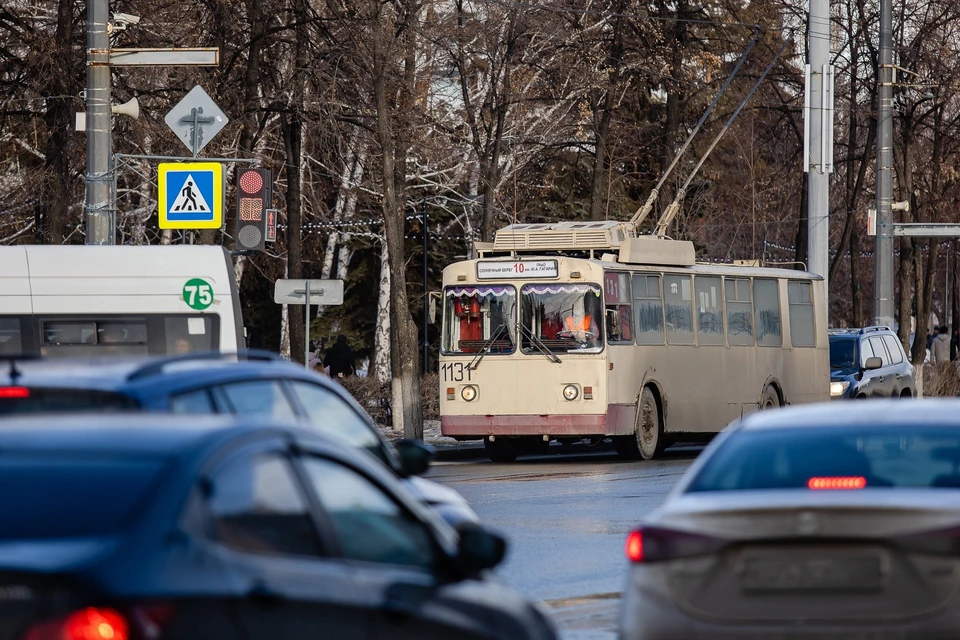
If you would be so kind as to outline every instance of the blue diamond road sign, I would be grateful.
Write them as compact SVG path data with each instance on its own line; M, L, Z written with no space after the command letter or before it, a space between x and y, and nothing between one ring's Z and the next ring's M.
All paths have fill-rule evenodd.
M198 163L161 163L158 168L158 203L159 225L161 229L213 229L220 228L222 224L223 181L222 164L213 162L202 162Z

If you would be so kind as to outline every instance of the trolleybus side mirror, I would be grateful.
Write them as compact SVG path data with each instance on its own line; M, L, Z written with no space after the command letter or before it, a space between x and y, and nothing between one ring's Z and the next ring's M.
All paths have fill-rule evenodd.
M437 307L442 299L441 291L431 291L428 296L429 304L428 320L429 324L434 324L436 321Z
M864 366L864 370L874 370L878 369L882 367L882 361L880 357L875 356L867 358Z

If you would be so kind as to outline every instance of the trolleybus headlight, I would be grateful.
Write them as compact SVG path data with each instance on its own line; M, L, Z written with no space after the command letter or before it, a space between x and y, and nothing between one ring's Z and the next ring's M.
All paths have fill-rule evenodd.
M566 400L571 401L576 400L579 395L579 390L577 386L573 384L569 384L564 387L563 391L563 395Z
M832 381L830 384L830 396L841 396L846 392L850 385L850 381Z
M469 402L474 400L477 396L478 391L476 387L472 385L467 385L462 388L461 392L461 396L465 401Z

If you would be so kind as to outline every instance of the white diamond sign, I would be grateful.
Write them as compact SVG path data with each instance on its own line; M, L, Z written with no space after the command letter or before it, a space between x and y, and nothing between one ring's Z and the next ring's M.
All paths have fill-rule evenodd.
M165 116L165 121L169 127L187 147L195 157L229 121L227 117L205 91L198 84Z

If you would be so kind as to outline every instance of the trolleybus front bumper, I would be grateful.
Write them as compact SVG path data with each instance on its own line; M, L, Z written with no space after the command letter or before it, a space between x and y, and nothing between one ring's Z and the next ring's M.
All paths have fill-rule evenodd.
M444 436L455 437L473 436L478 438L489 435L506 436L537 436L548 435L556 437L570 436L607 435L607 414L553 415L540 415L512 414L514 415L462 416L441 416L441 431Z

